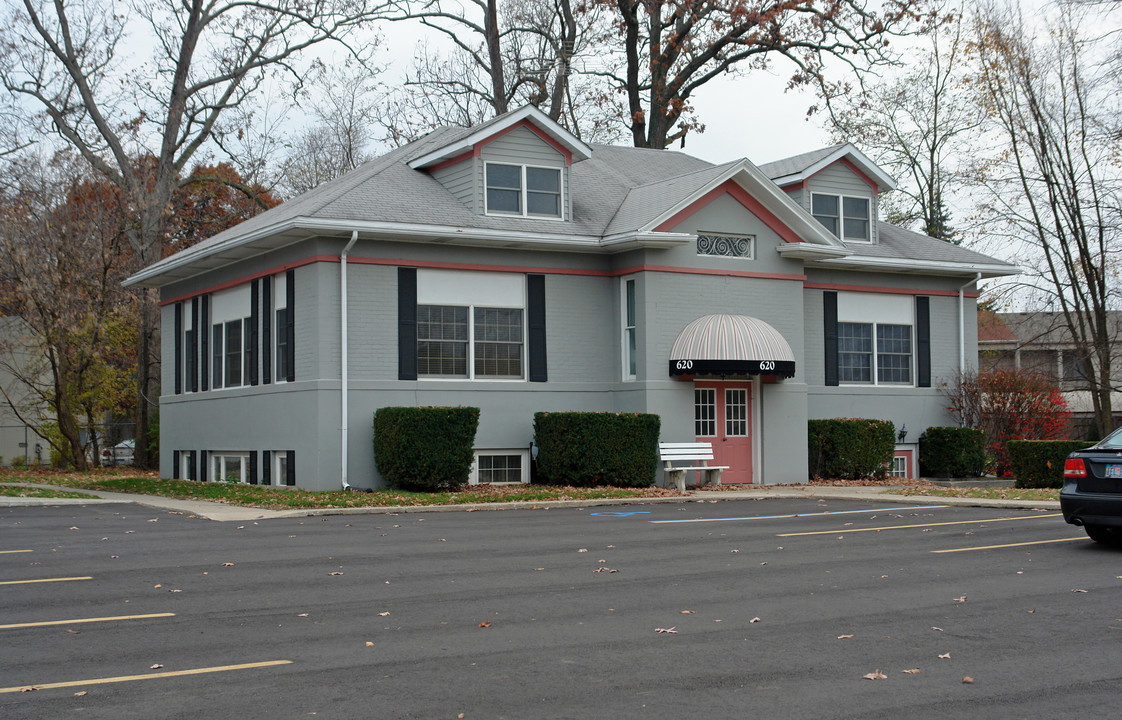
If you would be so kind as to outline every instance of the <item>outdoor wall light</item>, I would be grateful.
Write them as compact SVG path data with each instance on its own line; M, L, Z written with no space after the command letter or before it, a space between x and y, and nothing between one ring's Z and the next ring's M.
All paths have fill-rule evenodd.
M905 441L907 434L907 429L905 423L897 433L897 441L901 443Z

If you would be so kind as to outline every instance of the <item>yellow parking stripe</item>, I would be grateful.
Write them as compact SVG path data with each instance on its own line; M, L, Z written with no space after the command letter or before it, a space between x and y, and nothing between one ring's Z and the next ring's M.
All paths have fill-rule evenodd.
M0 550L0 554L26 553L33 551L29 549L21 549L19 550Z
M987 523L1019 520L1038 519L1060 517L1062 513L996 518L980 520L955 521L932 523L864 528L845 528L837 530L778 534L778 537L788 537L822 535L834 535L861 532L869 532L887 530L923 528L929 527Z
M0 625L0 629L8 629L65 625L85 623L118 621L129 620L174 617L175 613L156 613L154 614L132 615L108 617L85 618L65 620L20 623Z
M238 670L262 668L290 664L292 660L277 660L271 661L233 665L198 668L178 671L173 671L126 676L99 678L85 680L27 685L5 688L0 688L0 694L37 690L76 687L153 679L187 676Z
M1075 541L1089 541L1089 538L1083 537L1075 537L1073 538L1065 538L1059 539L995 545L939 550L933 550L931 552L940 554L992 549L1016 547L1057 543Z
M92 579L92 576L81 576L79 577L47 578L41 579L22 580L4 581L0 581L0 585L8 585L27 584L38 583L59 582L83 580L87 580Z

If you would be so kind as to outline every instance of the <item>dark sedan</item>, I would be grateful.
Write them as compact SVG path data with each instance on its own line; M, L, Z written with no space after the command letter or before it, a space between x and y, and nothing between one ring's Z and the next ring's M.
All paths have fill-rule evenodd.
M1116 547L1122 547L1122 427L1094 446L1071 453L1065 461L1064 472L1064 484L1060 494L1060 503L1064 518L1067 522L1084 528L1090 538L1097 542Z

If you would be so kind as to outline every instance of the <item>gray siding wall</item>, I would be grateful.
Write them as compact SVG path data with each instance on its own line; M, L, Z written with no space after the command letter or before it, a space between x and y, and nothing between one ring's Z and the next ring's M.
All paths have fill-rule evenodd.
M463 161L433 173L433 177L437 180L459 200L476 213L482 213L483 206L478 203L482 196L475 184L477 174L476 169L477 161L473 158L468 158Z

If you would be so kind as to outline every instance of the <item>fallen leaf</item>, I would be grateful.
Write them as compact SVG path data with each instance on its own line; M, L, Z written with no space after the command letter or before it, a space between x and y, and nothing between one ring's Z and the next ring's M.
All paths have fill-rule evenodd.
M158 518L153 518L155 519L150 519L147 521L153 523L158 522Z
M489 621L484 621L480 623L479 623L478 627L483 628L487 628L491 626L491 622Z
M740 549L732 549L730 552L734 554L741 552L738 550ZM765 564L767 563L762 563Z
M695 611L689 610L684 610L680 611L680 614L695 614Z
M939 654L938 657L940 659L950 659L951 656L949 652L944 654Z
M543 571L546 569L542 567L538 567L540 568L535 568L535 571Z
M1089 590L1083 589L1072 589L1073 594L1074 593L1087 593L1088 591Z
M882 673L878 669L861 677L865 678L863 679L876 680L887 679L887 676Z
M944 630L943 629L938 627L933 626L932 625L931 630L940 632L944 632Z
M957 602L961 603L966 601L967 596L965 595L964 595L954 599L955 602Z
M655 628L655 633L672 634L677 634L676 626L669 628Z
M70 530L77 530L80 528L76 526L73 526L68 529Z
M599 558L598 563L603 564L607 562L606 559L600 559Z
M87 691L80 691L73 694L73 695L77 697L81 697L87 695Z
M756 623L761 622L761 619L758 617L754 617L748 622L752 623Z
M374 643L370 641L368 641L365 643L366 647L373 647L374 645Z
M162 584L156 584L154 587L154 589L160 589L162 586Z
M35 691L39 688L37 688L33 686L28 686L30 687L25 687L20 690L22 692L30 692Z
M234 565L234 563L230 562L229 562L222 563L222 566L225 567L233 567Z
M302 613L297 615L299 616L297 617L308 617L309 615L309 613Z
M578 549L577 553L586 553L589 551L585 548Z
M966 676L962 678L962 683L967 684L973 684L974 682L974 678L970 676Z
M344 574L343 572L338 571L334 571L334 572L327 573L332 576L340 576Z
M913 668L914 669L906 669L902 671L902 673L907 674L919 674L922 670Z
M378 613L379 616L384 617L391 615L389 611L385 611L383 612Z
M465 718L465 714L463 713L459 713L457 716L457 720L462 720Z
M66 632L70 634L80 634L80 631L75 630L71 629L67 629Z
M842 639L850 639L854 637L854 635L852 634L845 634L837 636L837 639L841 640Z
M150 669L159 669L165 667L161 664L157 664L150 665Z

